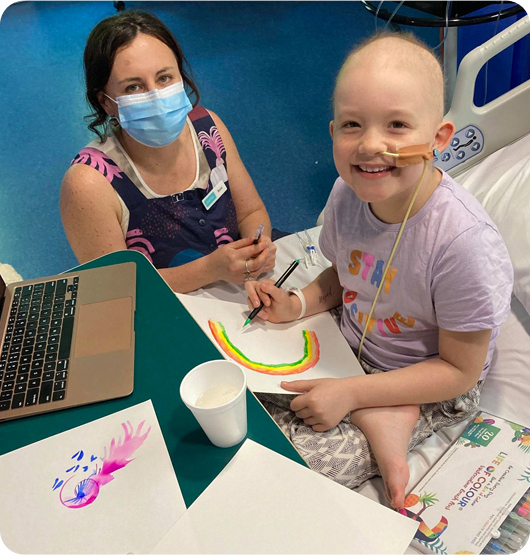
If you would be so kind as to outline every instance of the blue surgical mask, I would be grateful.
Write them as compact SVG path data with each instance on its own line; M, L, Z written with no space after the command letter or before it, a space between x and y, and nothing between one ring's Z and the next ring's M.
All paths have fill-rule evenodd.
M184 127L187 115L191 111L192 106L184 89L183 81L181 81L162 89L154 89L146 93L128 95L117 97L115 100L106 95L118 105L118 114L121 127L137 141L147 146L156 147L162 147L168 145L178 138Z

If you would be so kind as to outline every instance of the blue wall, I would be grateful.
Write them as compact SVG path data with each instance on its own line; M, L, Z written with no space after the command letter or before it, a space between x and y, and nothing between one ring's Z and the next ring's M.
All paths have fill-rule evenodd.
M314 226L336 177L328 128L331 112L330 100L335 75L352 44L374 32L374 17L358 2L126 2L126 6L149 10L159 16L178 38L191 65L205 106L218 113L232 133L241 155L269 211L274 227L292 231ZM61 179L75 153L93 138L82 120L87 111L84 99L82 56L85 41L91 29L102 19L116 13L112 2L25 2L13 4L6 9L0 22L0 89L2 141L0 152L0 262L10 263L26 278L56 273L77 265L61 226L58 204ZM417 33L433 47L439 42L439 31L418 29Z

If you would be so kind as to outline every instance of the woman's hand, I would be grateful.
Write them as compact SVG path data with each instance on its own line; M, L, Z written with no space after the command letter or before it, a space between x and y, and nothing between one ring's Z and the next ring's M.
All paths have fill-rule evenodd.
M353 410L355 404L351 391L344 379L328 379L301 380L289 382L281 381L281 387L291 392L297 392L301 394L291 401L290 407L292 411L316 432L324 432L334 427L347 415Z
M244 284L248 295L247 303L250 310L256 309L263 300L264 307L257 315L262 319L275 323L284 322L288 322L296 319L301 311L301 303L297 296L288 294L285 290L274 286L274 282L268 279L261 281L249 281Z
M254 245L253 238L244 238L237 241L227 244L221 246L209 256L211 273L215 280L224 280L231 283L238 284L243 284L247 275L247 268L253 278L255 278L263 272L263 269L267 263L269 255L267 245L264 241Z
M270 271L274 269L275 265L276 253L277 249L276 246L268 236L262 236L257 246L263 246L262 254L264 255L263 266L256 270L260 272L254 276L258 277L262 274Z

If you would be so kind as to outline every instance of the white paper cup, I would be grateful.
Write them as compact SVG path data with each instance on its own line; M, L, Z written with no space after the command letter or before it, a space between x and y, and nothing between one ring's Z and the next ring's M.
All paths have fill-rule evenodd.
M184 403L191 411L211 442L217 447L231 447L242 441L247 432L246 391L246 376L243 370L234 362L223 360L215 360L201 364L189 371L182 381L180 387L180 395ZM233 388L237 390L236 396L225 403L211 407L197 407L197 400L207 392L221 387Z

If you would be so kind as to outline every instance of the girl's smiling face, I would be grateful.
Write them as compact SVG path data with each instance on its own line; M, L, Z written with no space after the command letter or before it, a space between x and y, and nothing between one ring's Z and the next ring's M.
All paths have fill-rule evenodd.
M383 55L375 56L361 52L344 66L339 76L334 96L334 119L330 124L335 164L340 176L355 192L360 199L375 205L383 203L387 209L394 206L397 210L410 199L424 165L417 164L396 168L396 158L381 154L384 150L395 153L401 147L425 144L442 151L450 139L453 127L450 123L441 123L432 90L433 84L428 81L427 72L422 72L419 64L399 64L394 56Z

